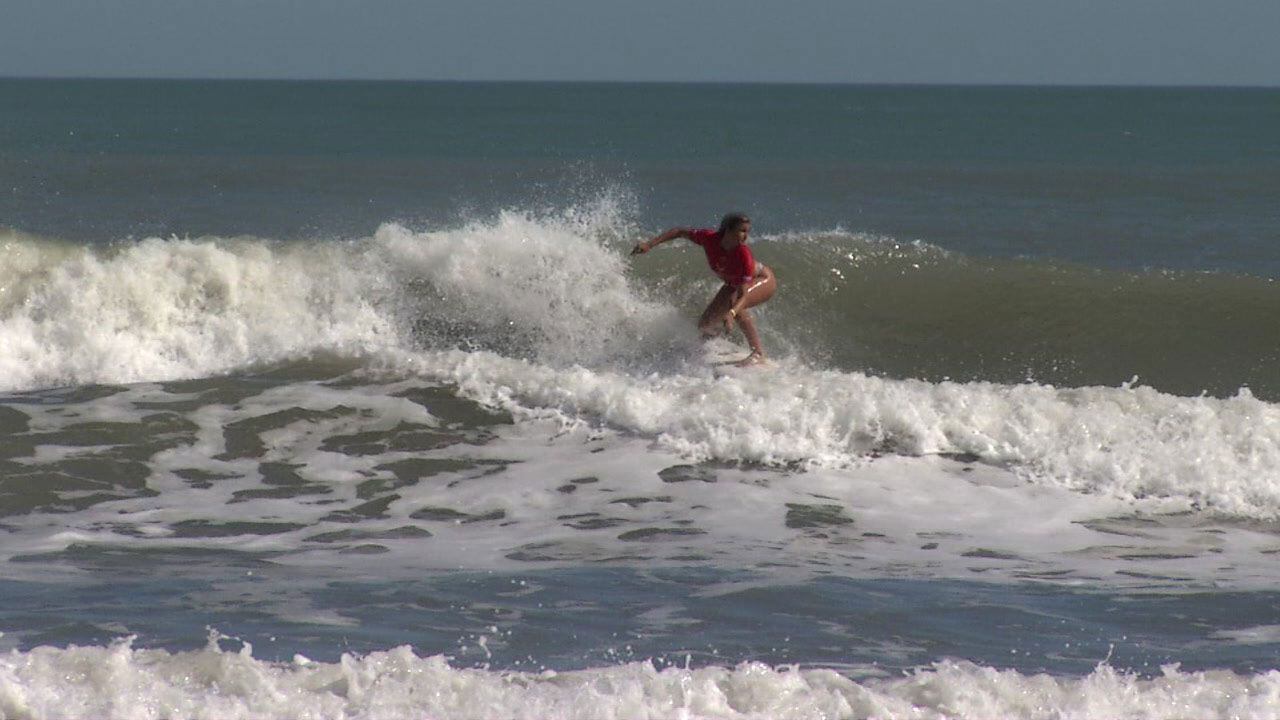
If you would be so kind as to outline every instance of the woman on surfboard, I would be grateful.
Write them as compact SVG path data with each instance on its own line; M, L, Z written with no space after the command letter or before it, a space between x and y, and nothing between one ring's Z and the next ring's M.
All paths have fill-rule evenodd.
M701 316L698 327L704 339L732 330L735 323L739 324L751 350L751 355L736 364L743 366L763 362L765 357L754 321L748 309L769 300L776 290L776 278L768 267L755 261L747 243L752 221L744 214L732 213L724 216L718 230L683 228L671 228L651 239L637 244L632 250L631 255L644 254L659 245L676 238L685 238L704 248L709 267L724 283Z

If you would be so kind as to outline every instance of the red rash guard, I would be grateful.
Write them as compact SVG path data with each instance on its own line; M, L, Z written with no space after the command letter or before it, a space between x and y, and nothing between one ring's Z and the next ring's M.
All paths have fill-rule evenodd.
M727 284L734 286L744 286L754 278L756 266L752 253L745 243L739 244L726 250L721 247L721 237L717 231L710 229L699 229L692 232L691 240L704 249L708 263L713 272Z

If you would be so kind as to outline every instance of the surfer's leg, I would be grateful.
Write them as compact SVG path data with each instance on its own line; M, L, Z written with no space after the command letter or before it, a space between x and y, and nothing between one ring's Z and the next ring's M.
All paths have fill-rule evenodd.
M741 329L752 351L750 356L738 364L750 364L764 359L764 355L759 336L754 320L750 312L745 309L737 315L737 322Z
M747 286L745 308L750 308L767 301L775 294L777 287L776 279L771 269L762 265L760 274Z
M770 299L776 291L777 284L776 279L770 269L762 266L762 272L746 289L746 300L744 308L737 316L737 320L752 352L750 356L739 363L741 365L753 364L764 360L764 354L753 316L745 309L756 306Z
M700 317L698 325L701 336L705 339L716 336L724 331L724 321L732 305L734 290L732 286L725 284L720 289Z

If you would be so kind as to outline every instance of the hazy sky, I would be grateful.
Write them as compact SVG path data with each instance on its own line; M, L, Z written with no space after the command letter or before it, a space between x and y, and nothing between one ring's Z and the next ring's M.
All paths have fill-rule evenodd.
M858 83L1003 83L1280 85L1280 0L655 0L179 0L3 0L0 4L0 76L309 78L851 82Z

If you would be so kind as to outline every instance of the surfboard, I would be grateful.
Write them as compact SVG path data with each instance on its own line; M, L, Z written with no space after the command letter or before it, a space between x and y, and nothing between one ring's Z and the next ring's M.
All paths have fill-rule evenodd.
M703 346L702 359L705 364L710 367L717 376L733 374L758 368L766 364L742 366L737 365L751 354L749 350L723 339L717 338L705 342Z

